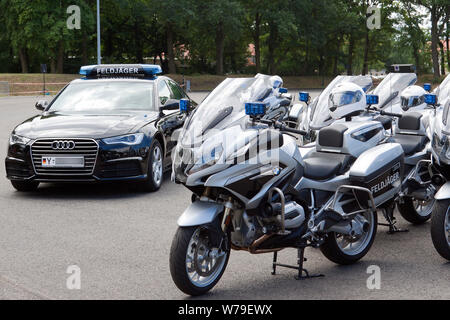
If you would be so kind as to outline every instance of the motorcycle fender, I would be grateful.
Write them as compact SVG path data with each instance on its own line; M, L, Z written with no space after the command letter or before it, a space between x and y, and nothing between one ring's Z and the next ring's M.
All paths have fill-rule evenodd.
M450 199L450 182L446 182L438 191L435 196L435 199L438 200L443 200Z
M224 207L223 205L211 202L199 201L195 201L187 208L179 218L177 222L179 227L189 227L203 225L212 223L221 212L223 211Z

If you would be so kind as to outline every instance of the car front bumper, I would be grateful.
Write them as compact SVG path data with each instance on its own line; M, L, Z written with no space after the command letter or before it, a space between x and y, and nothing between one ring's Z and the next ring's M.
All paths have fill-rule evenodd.
M20 181L59 182L83 182L118 181L143 180L147 178L149 149L149 145L147 141L135 146L118 146L104 144L101 140L87 139L73 139L80 147L75 150L54 150L49 147L54 139L40 139L29 143L25 146L21 145L13 145L8 147L8 155L5 160L5 165L7 178L11 180ZM83 168L50 168L42 166L42 156L55 156L68 155L84 156L85 164Z

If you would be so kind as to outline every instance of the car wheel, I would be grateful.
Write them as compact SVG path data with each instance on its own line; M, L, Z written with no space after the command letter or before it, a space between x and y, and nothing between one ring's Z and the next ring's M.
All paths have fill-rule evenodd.
M14 188L18 191L23 192L28 192L35 191L38 187L39 186L39 182L33 181L17 181L11 180L11 183Z
M141 184L141 189L146 192L151 192L155 191L159 189L162 183L163 179L163 159L164 157L161 145L158 140L155 139L150 149L149 154L147 177L145 181Z

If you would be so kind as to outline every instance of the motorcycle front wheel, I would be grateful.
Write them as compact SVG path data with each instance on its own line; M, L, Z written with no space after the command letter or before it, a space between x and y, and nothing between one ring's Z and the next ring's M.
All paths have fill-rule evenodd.
M200 226L195 227L179 227L172 242L170 254L170 270L173 281L180 290L189 295L194 296L203 295L215 286L225 271L229 259L230 251L230 246L225 246L227 249L213 247L209 238L209 233L206 228Z
M441 256L446 259L450 261L450 200L441 200L436 202L436 204L433 210L433 214L431 224L431 235L433 244L436 249Z
M320 249L326 258L335 263L343 265L347 265L355 263L366 255L370 249L374 241L377 231L377 215L370 211L367 211L363 216L368 221L369 225L366 232L365 230L360 237L354 237L333 232L329 233L323 244L321 245Z

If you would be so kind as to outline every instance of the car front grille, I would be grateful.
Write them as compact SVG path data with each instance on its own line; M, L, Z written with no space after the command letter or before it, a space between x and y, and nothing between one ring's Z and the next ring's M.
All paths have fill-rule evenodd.
M89 139L76 139L60 138L58 139L39 139L34 142L31 147L31 155L33 164L36 174L47 175L89 175L93 174L98 154L98 145L95 140ZM63 155L66 156L71 156L75 155L84 157L84 168L47 168L42 166L42 156L57 157ZM75 145L74 149L68 150L54 149L52 144L56 141L73 141Z

